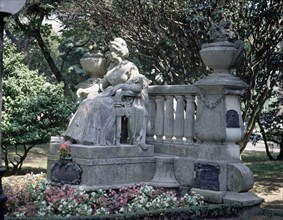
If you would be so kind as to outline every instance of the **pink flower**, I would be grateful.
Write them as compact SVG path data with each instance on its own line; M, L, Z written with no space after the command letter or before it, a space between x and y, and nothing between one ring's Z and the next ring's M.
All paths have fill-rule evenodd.
M65 141L61 143L59 148L59 152L60 158L70 157L71 155L70 146L71 142L69 141Z

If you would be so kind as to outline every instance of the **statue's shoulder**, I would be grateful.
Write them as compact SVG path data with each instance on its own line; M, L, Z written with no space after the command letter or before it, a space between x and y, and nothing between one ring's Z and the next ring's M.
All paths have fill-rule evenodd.
M127 61L124 62L123 66L128 69L132 69L133 68L138 69L138 67L136 66L137 65L132 62L127 60Z

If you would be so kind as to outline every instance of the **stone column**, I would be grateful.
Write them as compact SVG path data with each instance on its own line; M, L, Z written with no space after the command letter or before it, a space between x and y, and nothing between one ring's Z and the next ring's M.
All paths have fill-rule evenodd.
M173 100L173 96L166 96L165 107L164 112L164 134L166 138L164 141L164 142L169 143L173 142L172 138L174 133L174 115Z
M184 133L185 139L186 137L185 143L193 143L194 131L195 112L194 96L190 95L186 95L186 102L187 100L186 109L186 115L184 129Z
M155 97L149 97L149 113L147 125L147 131L146 140L149 144L150 143L154 142L154 137L153 139L155 127L155 122L156 108L156 102Z
M162 142L164 134L164 101L164 97L162 96L157 96L156 99L156 111L155 124L155 128L156 142Z
M174 135L176 139L175 142L178 143L182 143L182 139L184 135L184 100L183 96L178 95L177 97L176 95L176 111L174 125Z

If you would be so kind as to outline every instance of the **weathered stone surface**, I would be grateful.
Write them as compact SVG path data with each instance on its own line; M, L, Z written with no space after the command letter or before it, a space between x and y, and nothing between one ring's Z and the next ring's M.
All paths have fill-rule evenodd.
M203 190L205 189L192 188L190 192L194 192L203 196L205 201L207 202L214 203L239 204L245 206L252 206L256 205L261 204L264 200L253 193L251 192L240 193L234 192L221 191Z
M117 158L138 157L145 157L154 156L154 146L152 145L147 145L147 148L144 150L139 147L140 146L132 145L115 145L104 147L106 146L101 146L83 145L74 144L70 146L72 147L71 148L72 156L73 154L76 158L91 159L98 159L113 158Z
M224 109L225 111L224 102L224 97L221 93L221 91L218 92L218 94L209 94L206 92L202 91L198 97L199 99L198 106L198 110L196 114L195 132L197 139L203 142L212 142L221 144L226 138L225 126Z
M50 140L49 154L52 155L57 155L58 153L59 148L61 141L62 143L62 138L57 136L52 136Z
M222 203L223 201L223 199L226 193L225 191L214 191L205 189L193 188L192 187L191 192L195 192L195 193L199 194L205 198L203 199L207 202L214 203Z
M83 69L88 73L90 77L97 78L101 78L105 75L107 71L106 60L104 56L105 55L101 53L101 51L96 52L98 53L91 53L87 54L82 58L80 59L80 63Z
M204 43L203 48L200 52L201 57L204 63L209 67L215 70L220 71L225 71L226 69L226 72L233 63L235 59L235 57L237 53L237 49L235 48L233 43L227 42L213 42L215 43L205 44Z
M179 186L179 184L175 177L174 172L174 160L178 159L177 157L169 156L155 156L156 160L156 168L154 176L152 180L150 181L150 185L165 187L175 188Z
M175 161L174 165L175 169L174 174L175 172L175 176L180 185L183 186L192 187L194 179L194 164L195 160L183 157L181 157L176 160Z
M253 179L253 175L251 171L248 167L241 163L230 163L232 164L228 164L227 171L227 190L233 192L245 192L251 189L253 185L254 181Z
M73 161L77 163L83 171L81 177L81 189L94 190L101 188L107 189L121 187L127 185L131 185L143 182L149 182L154 176L156 164L152 145L149 145L147 149L143 150L139 146L131 145L109 146L100 146L78 145L70 145ZM59 159L57 154L48 154L48 161L47 176L50 181L52 177L51 171L53 162L54 163ZM60 143L56 143L52 142L52 149L59 148Z
M81 184L91 188L96 188L96 189L107 186L109 187L126 184L132 184L144 182L149 182L153 177L155 169L155 159L148 157L134 157L130 158L120 158L98 159L74 159L79 164L83 171Z
M264 200L253 193L251 192L238 193L236 192L226 192L226 194L223 199L223 202L226 203L236 203L240 204L244 206L252 206L256 205L261 204Z
M241 162L240 157L239 146L235 144L221 144L217 145L217 144L204 143L198 144L199 143L191 144L174 144L156 143L155 146L155 153L162 154L166 154L175 155L179 157L185 157L193 159L206 160L211 161L209 160L236 162Z
M136 145L145 145L147 107L147 89L149 81L139 71L136 65L126 59L129 54L126 42L121 38L115 38L109 44L109 57L107 71L101 72L105 74L102 79L90 87L78 89L77 93L83 100L80 104L76 112L73 116L66 130L63 134L64 138L79 144L100 146L118 144L120 143L121 133L121 117L123 116L127 118L128 143ZM96 75L91 71L100 72L101 68L103 62L96 57L89 57L81 60L83 66L90 75Z

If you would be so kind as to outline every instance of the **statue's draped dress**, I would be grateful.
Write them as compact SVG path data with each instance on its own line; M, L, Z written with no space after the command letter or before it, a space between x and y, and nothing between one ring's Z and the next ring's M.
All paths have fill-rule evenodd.
M115 67L108 71L104 77L110 85L99 94L91 98L87 98L81 102L76 112L73 116L66 131L63 135L65 138L69 138L76 142L76 143L90 145L109 145L114 144L115 132L115 122L116 116L113 102L113 98L118 90L120 90L124 84L141 84L143 88L147 87L148 83L146 78L143 75L139 74L137 67L132 62L126 61L120 65ZM145 131L146 127L145 123L147 112L147 95L144 88L137 96L132 98L130 106L126 110L128 119L129 143L132 144L141 144L144 140Z

